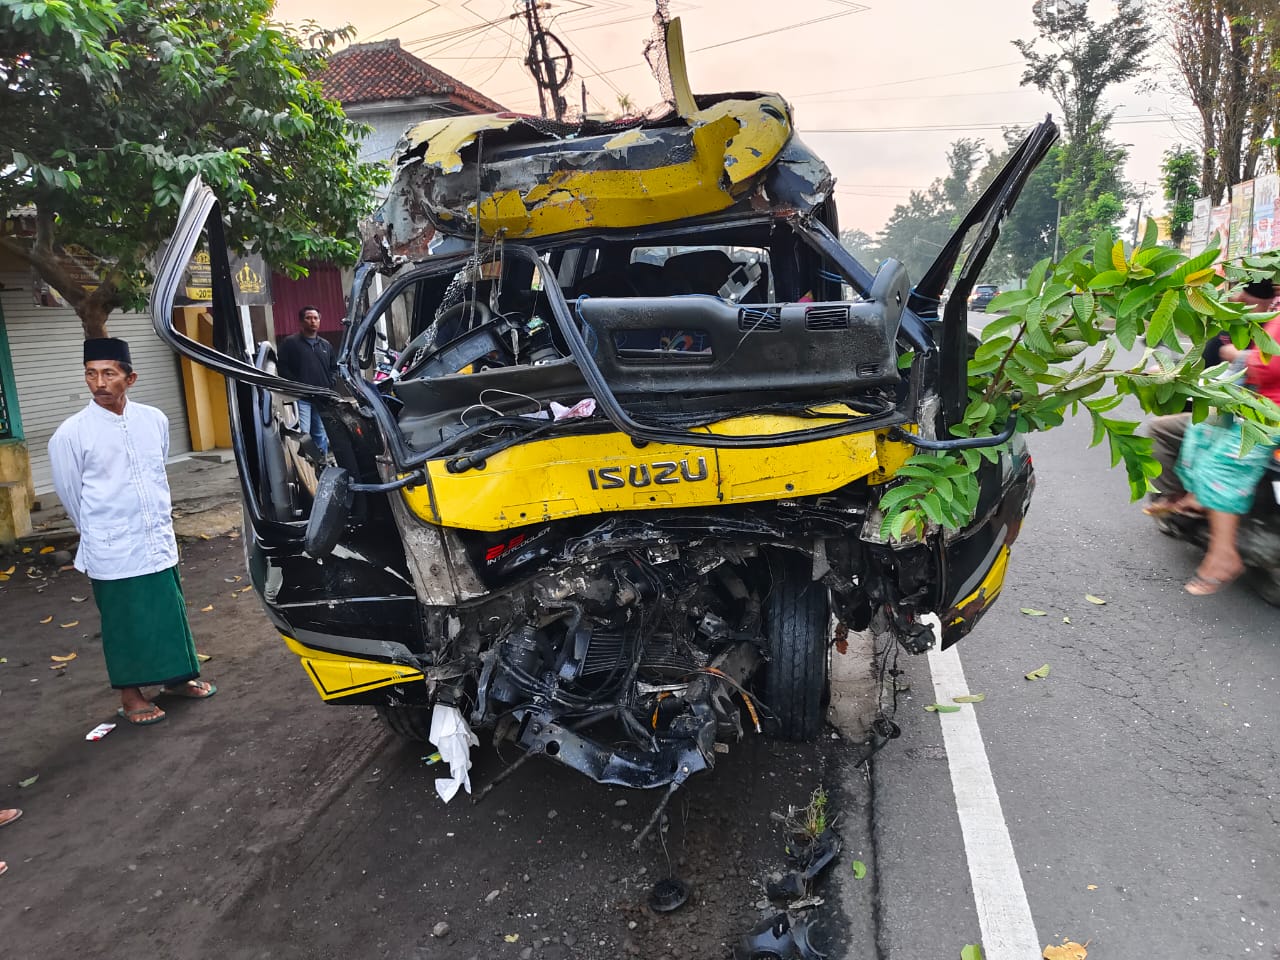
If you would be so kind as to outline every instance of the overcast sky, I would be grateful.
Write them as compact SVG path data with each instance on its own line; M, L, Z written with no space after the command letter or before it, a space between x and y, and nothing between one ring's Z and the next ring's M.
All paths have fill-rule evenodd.
M1022 60L1010 40L1033 35L1031 0L785 0L671 0L671 13L682 18L692 86L696 92L759 90L780 92L793 106L799 134L827 160L836 175L841 225L875 233L912 188L923 188L945 171L944 150L957 137L978 137L995 146L1001 143L1000 126L1030 124L1056 109L1047 96L1019 85ZM538 112L537 90L522 62L527 44L523 18L507 20L523 0L277 0L277 17L296 24L310 18L325 26L355 25L359 41L398 38L406 49L515 111ZM652 0L544 0L544 19L574 54L576 78L586 79L589 109L616 113L619 93L643 107L661 98L641 53L651 29ZM1188 104L1175 94L1159 50L1145 81L1158 83L1154 93L1135 81L1113 90L1110 99L1117 116L1113 139L1131 145L1127 175L1136 184L1149 183L1148 211L1163 209L1157 184L1162 151L1192 136ZM1106 0L1091 0L1095 20L1111 15ZM575 78L572 101L580 96Z

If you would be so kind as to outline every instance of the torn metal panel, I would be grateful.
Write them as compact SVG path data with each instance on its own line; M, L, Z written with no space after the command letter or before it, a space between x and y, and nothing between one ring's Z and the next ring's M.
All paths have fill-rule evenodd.
M411 129L400 145L396 178L377 219L392 254L411 256L423 250L422 236L434 230L471 237L478 225L483 237L512 239L553 236L588 229L630 228L685 220L725 211L754 190L793 140L790 110L777 95L729 95L718 98L700 98L700 107L686 118L673 114L627 127L597 123L571 128L532 118L501 115L428 121ZM815 159L820 170L810 171L807 196L830 188L830 173Z

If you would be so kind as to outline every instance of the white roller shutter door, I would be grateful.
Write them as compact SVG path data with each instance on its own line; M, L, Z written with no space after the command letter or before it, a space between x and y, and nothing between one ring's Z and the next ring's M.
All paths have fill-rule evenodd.
M82 355L83 332L79 320L69 307L42 307L34 304L30 274L3 273L0 278L5 324L13 361L19 409L37 494L52 490L47 442L62 421L85 406L91 396L84 382ZM116 312L108 318L109 335L128 340L138 381L128 394L132 399L164 410L170 421L170 456L190 452L191 448L179 357L155 334L148 315Z

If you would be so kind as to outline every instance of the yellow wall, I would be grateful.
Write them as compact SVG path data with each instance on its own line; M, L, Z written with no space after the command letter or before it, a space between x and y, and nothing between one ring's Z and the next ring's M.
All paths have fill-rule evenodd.
M31 534L30 508L34 500L34 494L26 445L21 440L0 441L0 544L12 543L18 538Z
M225 377L182 356L181 362L192 450L198 452L218 448L228 448L232 445ZM203 344L213 346L212 323L205 307L180 307L175 309L175 327L177 331Z

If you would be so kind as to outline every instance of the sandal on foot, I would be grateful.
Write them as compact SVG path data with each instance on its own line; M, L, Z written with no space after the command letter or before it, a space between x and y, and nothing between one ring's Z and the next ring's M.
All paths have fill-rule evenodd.
M22 815L22 809L12 808L10 809L0 810L0 827L7 825L19 819Z
M1207 596L1215 594L1239 577L1239 574L1228 578L1217 578L1204 576L1197 574L1184 585L1184 590L1194 596Z
M212 696L217 693L217 688L214 684L198 680L193 680L175 688L166 687L162 689L162 694L193 699L204 699Z
M149 725L162 721L167 714L154 704L150 704L146 707L126 711L123 706L118 709L117 716L133 725Z

